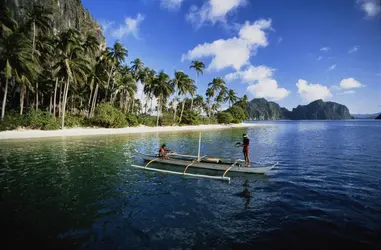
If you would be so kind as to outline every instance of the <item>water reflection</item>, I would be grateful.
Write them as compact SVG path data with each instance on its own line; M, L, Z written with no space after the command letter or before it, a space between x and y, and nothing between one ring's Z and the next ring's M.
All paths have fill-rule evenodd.
M245 188L244 189L242 192L242 196L245 200L245 202L244 209L247 210L248 208L252 197L250 192L248 188L249 188L248 180L245 180L243 185L241 185Z

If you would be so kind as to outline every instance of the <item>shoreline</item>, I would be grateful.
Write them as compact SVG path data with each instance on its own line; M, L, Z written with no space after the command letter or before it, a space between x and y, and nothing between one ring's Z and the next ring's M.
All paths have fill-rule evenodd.
M197 131L219 129L244 128L258 126L265 126L265 124L240 123L242 124L232 124L226 125L220 124L200 125L178 126L174 126L152 127L142 125L137 127L117 128L72 128L61 130L27 130L20 129L0 132L0 140L17 139L41 138L54 137L78 136L101 135L129 134L146 133L164 132L179 131Z

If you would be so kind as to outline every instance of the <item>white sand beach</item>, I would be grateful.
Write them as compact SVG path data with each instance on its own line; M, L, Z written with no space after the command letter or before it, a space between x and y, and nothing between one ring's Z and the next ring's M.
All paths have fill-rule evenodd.
M116 129L100 128L72 128L61 130L52 130L48 131L38 130L26 130L22 129L7 131L0 132L0 140L9 139L36 138L53 137L76 136L99 135L125 134L144 133L161 132L184 131L201 131L206 130L221 129L242 128L256 126L264 126L264 124L240 123L242 124L221 125L223 124L202 125L182 126L174 126L152 127L144 126L121 128Z

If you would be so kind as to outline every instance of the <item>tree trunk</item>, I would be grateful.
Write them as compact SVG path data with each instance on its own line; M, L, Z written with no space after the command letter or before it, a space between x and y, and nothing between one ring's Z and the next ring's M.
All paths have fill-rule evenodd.
M134 114L134 108L135 100L135 96L133 96L132 99L132 108L131 113Z
M26 88L24 84L23 83L21 87L20 85L20 115L23 115L24 101L25 94L26 90Z
M190 111L192 111L193 107L194 97L195 96L191 95L191 104Z
M58 78L57 76L56 80L54 92L54 98L53 103L54 101L53 106L53 116L56 117L56 111L55 113L56 109L56 98L57 88L58 82Z
M49 112L51 115L52 111L52 105L53 93L51 93L50 98Z
M5 87L3 101L2 105L1 120L5 119L4 118L5 114L5 109L7 97L8 85L8 78L6 78L6 82Z
M113 70L114 65L112 65L108 79L106 91L105 99L107 100L109 85L110 81L112 72Z
M211 105L209 101L208 105L209 113L209 119L211 116Z
M98 83L97 83L95 88L93 97L92 102L90 113L90 117L93 117L94 116L94 112L96 104L98 91L99 85Z
M36 110L38 110L38 83L36 83L36 101L35 99L36 103Z
M153 98L151 98L151 109L150 107L151 111L151 115L152 113L153 109L152 111L153 105Z
M26 94L25 92L26 98L25 97L26 101L25 99L26 105L27 109L29 106L29 102L30 104L29 99L29 94L30 90L28 89L26 89Z
M94 77L93 77L91 82L90 85L91 91L89 96L88 105L89 112L90 112L91 106L90 107L91 103L91 99L93 94L94 87L93 89L94 79Z
M161 103L161 96L160 96L158 101L157 112L157 121L156 125L158 128L159 120L160 109Z
M63 131L64 127L65 114L67 98L68 94L69 82L69 77L67 80L67 83L65 84L63 100L62 115L62 121L61 128Z
M192 111L193 107L193 100L194 96L192 95L190 96L192 97L190 111ZM198 86L198 73L196 70L196 86Z
M35 44L36 30L35 22L34 20L32 24L33 32L32 47L32 60L33 58L35 48Z
M123 90L120 96L119 105L119 106L122 111L124 111L123 108L123 104L124 94L124 90Z
M59 117L62 117L62 90L63 82L61 82L60 86L59 101Z
M177 107L177 103L176 104L174 110L174 114L173 121L174 123L176 119ZM178 97L178 94L175 99L177 101Z
M185 97L182 103L182 108L180 117L179 121L179 125L181 122L184 109L185 101Z

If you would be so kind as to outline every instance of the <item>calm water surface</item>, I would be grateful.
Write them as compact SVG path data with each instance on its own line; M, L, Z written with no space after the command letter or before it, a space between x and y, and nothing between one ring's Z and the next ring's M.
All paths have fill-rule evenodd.
M233 175L230 183L215 180L191 178L144 171L132 168L131 164L145 164L133 154L135 149L148 153L156 152L160 143L167 143L168 147L178 152L197 155L198 132L193 132L62 138L0 141L0 199L1 249L15 249L21 246L61 249L255 249L324 249L348 246L360 249L381 248L381 121L352 121L304 122L273 122L268 126L203 132L202 154L237 157L242 158L241 148L235 148L234 143L241 140L242 133L247 133L251 139L251 161L279 161L280 165L267 176L257 175Z

